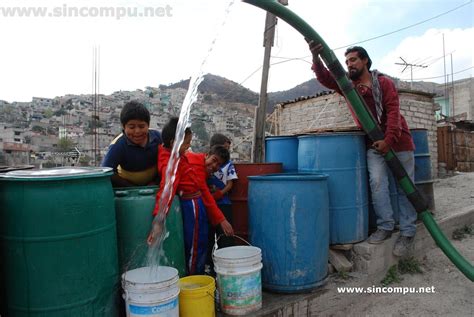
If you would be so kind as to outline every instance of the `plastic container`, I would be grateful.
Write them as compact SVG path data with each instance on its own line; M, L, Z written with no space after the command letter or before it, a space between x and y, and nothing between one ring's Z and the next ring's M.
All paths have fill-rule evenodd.
M273 136L265 138L265 163L282 163L283 172L294 173L298 171L298 139L296 135L292 136Z
M234 231L236 235L242 237L246 240L248 240L248 176L270 174L278 173L282 172L282 163L234 163L238 178L235 182L230 193L230 198L232 202L232 215ZM236 244L242 244L240 240L236 239Z
M156 186L116 188L114 188L117 225L117 237L120 273L144 266L146 265L146 256L149 248L146 241L153 220L152 211L155 205L156 195L159 187ZM181 277L185 276L186 270L185 266L184 243L184 239L181 209L179 199L175 197L167 215L165 226L169 234L168 238L164 240L160 254L159 261L159 265L170 266L177 269Z
M118 271L116 229L116 224L112 186L110 180L112 173L111 168L97 168L77 167L34 170L17 170L0 175L0 242L3 246L0 258L6 295L5 312L2 316L28 317L41 316L55 317L107 316L117 316L120 276Z
M327 273L327 267L329 247L329 216L327 175L317 174L273 174L275 175L253 176L249 177L249 223L250 243L262 250L263 265L262 276L263 288L274 292L291 293L309 291L324 284Z
M417 188L428 203L428 209L432 211L435 209L433 181L432 176L432 172L431 157L429 148L428 129L411 129L410 132L412 135L415 146L414 156L415 158L415 184Z
M179 284L181 290L179 295L180 307L179 309L180 313L180 317L195 317L199 316L206 317L214 317L215 315L214 297L215 289L215 281L212 277L204 275L195 275L186 277L180 279Z
M178 284L179 279L178 272L175 268L164 266L158 266L156 267L144 267L125 272L122 276L122 287L124 291L123 297L125 301L125 308L127 317L179 317L179 300L178 296L180 292Z
M298 159L298 166L299 172L323 173L328 175L330 227L330 244L339 244L354 243L365 240L368 235L368 178L366 156L365 134L361 132L335 132L299 136Z
M261 280L262 258L261 251L258 247L250 246L235 246L217 250L213 253L214 267L217 277L217 281L219 292L219 296L221 311L229 315L244 315L259 310L262 306L262 287Z

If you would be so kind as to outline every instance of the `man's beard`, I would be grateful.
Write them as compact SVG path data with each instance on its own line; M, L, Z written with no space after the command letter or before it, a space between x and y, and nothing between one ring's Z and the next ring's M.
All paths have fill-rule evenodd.
M351 70L350 68L348 75L349 73L349 78L352 80L356 80L360 78L362 74L362 70L358 70L354 68L352 68Z

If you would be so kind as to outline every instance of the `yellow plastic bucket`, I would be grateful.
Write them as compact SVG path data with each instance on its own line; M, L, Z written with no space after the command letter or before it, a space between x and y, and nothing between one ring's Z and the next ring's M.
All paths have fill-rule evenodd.
M179 280L180 291L179 298L179 307L180 317L215 317L214 295L215 291L215 281L212 277L204 275L195 275L193 276L184 277Z

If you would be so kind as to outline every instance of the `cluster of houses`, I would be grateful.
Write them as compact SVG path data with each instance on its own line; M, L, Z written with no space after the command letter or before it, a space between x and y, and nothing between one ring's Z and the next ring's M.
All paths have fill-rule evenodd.
M112 139L121 132L120 113L125 102L136 100L145 104L151 113L150 128L160 130L171 116L179 116L180 109L186 93L184 88L160 88L148 87L144 90L114 92L110 95L101 95L96 98L92 95L69 95L53 98L45 98L33 97L31 102L16 102L10 103L0 100L0 165L10 166L17 165L33 165L38 168L71 165L94 166L99 165ZM211 134L218 132L229 135L233 141L233 159L238 160L250 160L254 115L254 105L215 101L219 98L205 98L201 95L193 106L191 113L192 128L194 132L193 147L194 151L206 151ZM81 153L76 156L72 153Z

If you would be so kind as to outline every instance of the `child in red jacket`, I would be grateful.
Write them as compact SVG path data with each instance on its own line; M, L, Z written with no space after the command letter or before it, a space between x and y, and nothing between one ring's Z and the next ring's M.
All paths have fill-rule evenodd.
M226 235L233 235L233 229L220 210L210 192L206 182L208 175L216 171L221 164L229 159L229 152L223 147L213 147L208 154L188 152L192 138L192 131L188 127L185 132L184 140L179 150L180 159L175 176L173 188L167 205L168 209L175 194L179 194L183 219L186 266L188 274L203 274L206 260L208 237L208 220L213 226L220 225ZM173 117L164 127L162 133L163 145L160 145L158 157L158 171L161 176L161 183L153 213L155 217L160 210L160 200L166 181L166 170L170 157L179 118ZM150 244L156 237L152 231L148 239Z

